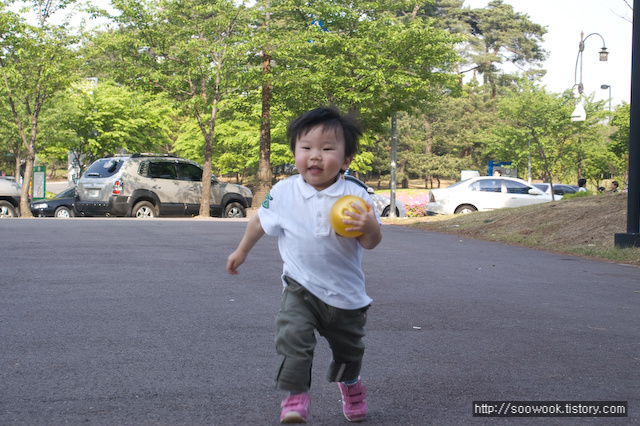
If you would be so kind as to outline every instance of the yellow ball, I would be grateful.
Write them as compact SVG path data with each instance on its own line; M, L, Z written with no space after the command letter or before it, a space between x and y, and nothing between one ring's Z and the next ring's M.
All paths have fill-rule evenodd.
M365 201L359 197L351 195L346 195L337 200L332 207L330 214L330 221L333 228L336 233L344 237L353 238L360 236L363 232L354 231L348 232L344 230L352 226L353 225L348 225L342 222L343 219L353 219L345 214L346 211L350 211L359 214L359 211L354 207L351 204L355 202L359 203L367 211L369 210Z

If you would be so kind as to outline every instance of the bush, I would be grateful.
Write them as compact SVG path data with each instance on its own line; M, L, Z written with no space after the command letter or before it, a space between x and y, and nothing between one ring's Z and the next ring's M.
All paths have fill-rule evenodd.
M566 200L584 197L595 195L592 191L586 190L588 191L582 191L570 194L566 194L562 199L565 200L566 198Z
M402 202L407 212L407 217L421 217L426 216L426 205L428 202L428 197L429 191L421 189L396 189L396 200ZM376 191L376 193L389 197L391 193L387 190L385 191Z

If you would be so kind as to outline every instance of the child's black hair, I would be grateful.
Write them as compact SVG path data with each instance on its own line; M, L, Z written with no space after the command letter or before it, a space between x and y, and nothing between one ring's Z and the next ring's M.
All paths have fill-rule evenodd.
M359 145L359 139L362 135L362 131L359 124L352 114L341 114L335 107L319 107L305 113L299 117L290 122L287 129L287 137L289 138L291 151L295 153L295 147L298 139L303 136L316 126L320 125L326 130L332 130L342 133L345 143L345 156L355 155L358 151Z

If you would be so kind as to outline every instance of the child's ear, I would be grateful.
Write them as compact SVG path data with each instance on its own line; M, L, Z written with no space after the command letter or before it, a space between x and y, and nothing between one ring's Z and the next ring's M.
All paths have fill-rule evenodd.
M342 170L345 171L349 168L349 166L352 161L354 157L355 156L351 155L346 157L344 163L342 167Z

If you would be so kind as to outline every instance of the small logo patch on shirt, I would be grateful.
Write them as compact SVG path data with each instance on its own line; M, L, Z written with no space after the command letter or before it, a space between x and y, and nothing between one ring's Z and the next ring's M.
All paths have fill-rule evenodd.
M273 198L269 193L268 193L263 202L262 205L265 209L268 209L269 207L269 201L274 199Z

